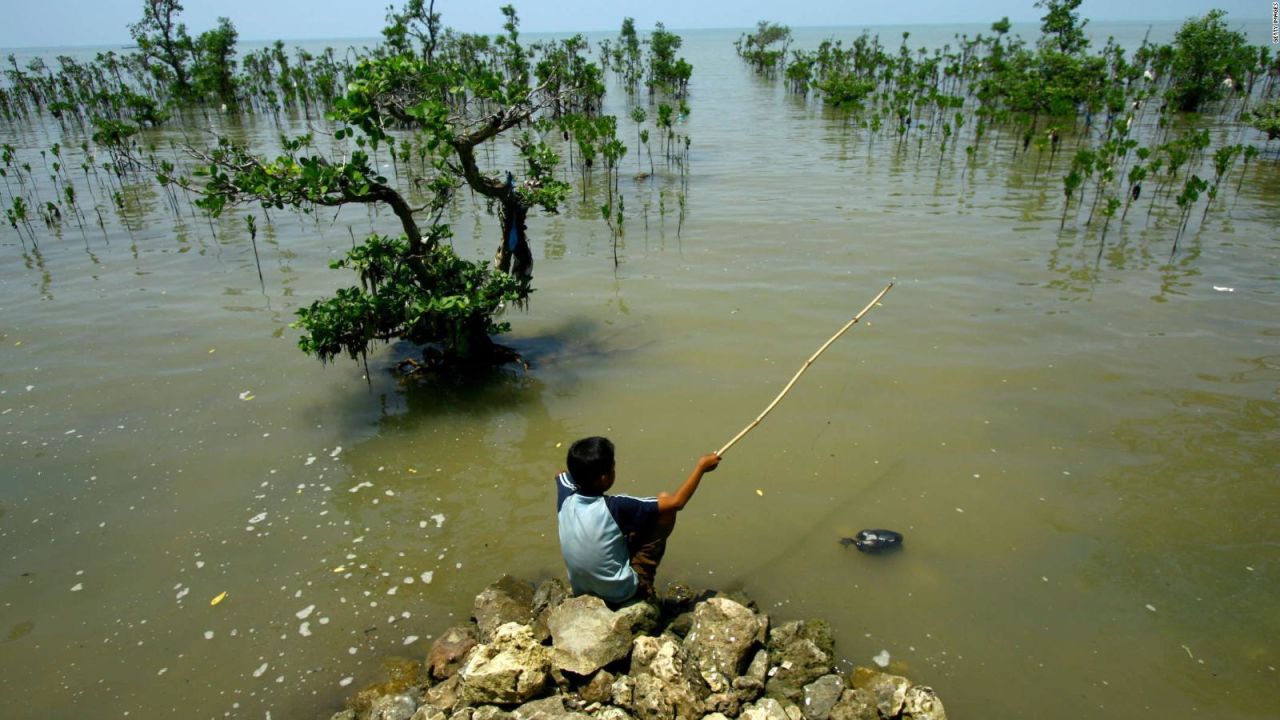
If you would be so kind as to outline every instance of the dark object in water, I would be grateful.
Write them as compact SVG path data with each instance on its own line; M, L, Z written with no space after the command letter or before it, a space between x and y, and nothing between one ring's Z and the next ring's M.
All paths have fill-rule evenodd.
M859 531L853 538L841 538L839 542L846 547L853 544L859 551L869 553L877 553L902 547L903 539L902 534L891 530L876 529Z

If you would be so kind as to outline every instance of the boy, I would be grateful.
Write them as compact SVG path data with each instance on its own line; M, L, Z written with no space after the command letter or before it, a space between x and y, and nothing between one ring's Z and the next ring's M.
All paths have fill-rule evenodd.
M696 490L704 473L715 470L721 458L713 453L701 457L691 474L675 494L661 493L656 497L638 498L626 495L605 495L615 482L614 446L607 438L589 437L573 443L567 454L568 472L557 475L557 504L560 541L573 592L577 594L590 593L616 605L637 596L647 598L653 595L655 574L674 526L676 513L685 506Z

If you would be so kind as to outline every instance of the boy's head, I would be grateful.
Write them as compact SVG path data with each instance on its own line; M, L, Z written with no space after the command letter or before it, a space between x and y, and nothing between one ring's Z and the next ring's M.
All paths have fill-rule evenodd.
M597 494L605 492L613 485L615 464L614 446L607 438L595 436L579 440L572 444L568 451L566 461L567 468L579 490L588 494Z

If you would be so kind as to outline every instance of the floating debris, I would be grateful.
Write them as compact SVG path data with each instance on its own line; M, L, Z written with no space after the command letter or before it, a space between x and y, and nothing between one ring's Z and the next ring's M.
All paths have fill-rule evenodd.
M224 591L211 599L210 604L211 606L215 606L222 602L228 595L227 591Z
M295 613L296 617L300 620L304 620L310 616L315 609L316 605L312 604Z
M420 577L421 581L425 584L430 584L433 579L433 571L427 571L422 573Z
M1235 289L1231 287L1213 285L1213 290L1220 292L1234 293Z
M896 531L881 529L860 531L852 538L841 538L839 542L846 547L853 545L857 550L867 553L876 553L901 547L903 542L903 536Z
M1154 605L1150 604L1146 604L1145 606L1148 610L1152 612L1156 612L1158 610L1157 609Z
M69 589L72 592L80 592L83 588L83 583L78 583Z
M343 450L342 446L337 446L330 454L330 458L336 458Z
M438 528L442 527L445 521L446 517L444 514L436 513L438 514L434 514L429 518L436 523L436 527Z
M303 637L308 637L312 635L310 628L310 622L302 622L299 628L299 634Z
M410 645L418 641L419 637L415 635L410 635L405 638L403 642L404 646Z
M243 401L248 401L254 399L255 397L252 393L252 391L246 391L240 392L238 397Z
M345 687L351 684L354 680L353 676L348 676L339 680L338 686Z
M252 674L254 678L260 677L265 673L269 666L270 665L264 661L258 668L254 670Z
M890 663L890 653L886 650L882 649L879 654L873 656L872 660L879 668L886 668Z

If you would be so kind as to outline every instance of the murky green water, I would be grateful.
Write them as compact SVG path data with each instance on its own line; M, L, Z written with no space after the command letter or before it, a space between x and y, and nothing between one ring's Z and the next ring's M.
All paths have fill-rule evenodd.
M1059 233L1061 171L1012 157L1012 137L998 139L967 174L962 157L900 151L750 75L732 56L732 32L686 34L695 73L688 211L680 232L674 179L625 184L630 217L616 272L608 232L591 204L531 220L537 292L507 339L534 363L529 374L499 374L480 386L401 387L386 370L412 348L389 348L372 357L369 381L353 362L324 367L296 350L293 311L352 278L326 268L357 232L396 229L392 217L349 210L315 220L278 212L259 235L263 284L241 219L173 218L155 189L133 189L130 222L43 235L37 254L7 228L0 235L0 633L0 683L12 717L323 716L356 687L378 679L381 657L424 652L432 636L467 615L473 595L503 572L535 579L561 574L550 485L568 441L603 432L619 445L619 490L645 494L674 489L698 455L715 449L751 420L820 343L891 279L898 284L881 306L822 358L766 422L732 450L683 515L661 579L749 592L775 618L828 617L849 663L888 649L899 669L938 689L953 717L1274 718L1280 703L1280 530L1280 168L1273 153L1249 165L1242 188L1172 248L1173 217L1113 225L1104 250L1081 218ZM906 551L886 559L862 556L835 541L867 526L904 531ZM496 230L467 200L454 220L463 255L488 257ZM33 151L60 139L57 126L3 129L3 140ZM1215 141L1259 138L1233 125L1215 133ZM248 121L245 135L270 139L276 128Z

